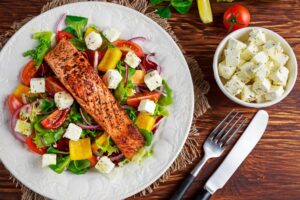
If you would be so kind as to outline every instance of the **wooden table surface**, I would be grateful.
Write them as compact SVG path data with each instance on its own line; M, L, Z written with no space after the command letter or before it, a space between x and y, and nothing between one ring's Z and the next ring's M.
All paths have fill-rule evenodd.
M300 99L300 80L298 75L296 86L290 95L279 104L266 109L269 113L270 119L267 129L260 142L222 190L218 191L212 199L236 200L241 199L261 199L296 200L300 199L300 111L299 107ZM199 19L195 0L192 9L188 15L173 14L173 16L169 21L188 55L195 56L205 74L205 79L210 83L211 87L208 98L212 108L197 122L201 133L199 139L202 143L208 134L229 111L234 108L244 113L250 118L258 109L246 108L235 104L224 96L214 81L212 69L212 61L215 49L226 33L222 25L222 14L232 3L218 3L212 0L212 7L214 15L214 23L209 25L203 25ZM299 64L300 58L300 0L282 0L271 3L250 0L246 1L235 1L246 6L250 9L252 19L251 26L261 26L275 31L284 37L292 46L296 54ZM49 0L0 0L0 33L6 31L14 21L20 20L29 15L37 15L42 7ZM196 163L176 173L152 193L146 199L167 199L182 180ZM20 199L21 193L9 179L9 173L0 164L0 199ZM219 158L211 161L205 167L185 197L190 198L200 189L223 159Z

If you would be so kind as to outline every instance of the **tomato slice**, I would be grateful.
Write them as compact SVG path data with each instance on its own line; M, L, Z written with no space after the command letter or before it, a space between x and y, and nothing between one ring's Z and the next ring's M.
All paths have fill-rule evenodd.
M45 79L45 83L46 91L50 94L54 95L56 93L61 91L65 91L65 89L63 85L61 84L59 80L52 76L50 76Z
M112 43L117 47L124 53L126 53L130 51L134 52L137 56L141 58L144 54L144 53L141 47L137 44L131 41L123 40L118 40Z
M35 77L37 73L38 69L35 65L35 62L32 60L26 64L21 74L21 81L24 85L29 86L30 86L30 82L31 78Z
M9 95L7 101L8 107L10 112L13 113L18 109L23 106L23 104L19 98L18 98L14 95Z
M97 157L93 155L92 157L88 159L90 162L90 167L94 167L97 163Z
M141 101L145 99L153 100L154 101L158 101L158 98L159 100L161 94L158 92L147 92L143 93L139 93L132 96L128 97L126 101L127 101L127 104L134 107L138 107Z
M33 136L31 135L27 137L25 143L26 141L26 143L28 147L31 151L36 153L42 155L46 153L47 149L46 147L44 148L38 148L34 142L33 141Z
M72 35L72 34L65 31L58 31L56 35L56 38L57 42L58 42L63 39L69 40L75 37Z
M44 128L49 129L54 129L60 127L65 121L67 117L67 115L70 109L60 110L56 109L53 113L51 113L48 117L41 121L41 124Z

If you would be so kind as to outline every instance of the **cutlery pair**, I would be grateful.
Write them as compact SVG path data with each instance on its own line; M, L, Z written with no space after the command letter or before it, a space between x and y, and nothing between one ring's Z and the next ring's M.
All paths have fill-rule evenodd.
M268 115L266 111L260 110L257 113L227 156L219 167L209 179L200 193L194 198L197 200L208 200L215 191L223 187L236 170L249 154L261 138L267 126L268 120ZM180 200L201 170L205 163L211 158L219 157L223 153L225 149L233 140L233 139L241 129L247 120L247 118L235 111L231 111L211 133L206 140L203 147L204 151L204 155L202 159L185 179L176 191L171 198L171 200Z

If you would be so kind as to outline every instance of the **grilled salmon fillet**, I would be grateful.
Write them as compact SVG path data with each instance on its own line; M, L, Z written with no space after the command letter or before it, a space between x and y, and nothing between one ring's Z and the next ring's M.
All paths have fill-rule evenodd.
M110 135L112 139L127 159L131 159L138 150L145 145L145 140L128 116L127 114L121 107L97 73L84 56L67 40L61 40L54 49L49 52L44 58L64 86L72 95L86 112L91 115L98 124Z

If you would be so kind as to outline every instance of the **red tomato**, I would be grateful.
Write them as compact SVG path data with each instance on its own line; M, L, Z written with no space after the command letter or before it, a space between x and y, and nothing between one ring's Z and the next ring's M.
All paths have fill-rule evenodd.
M65 89L61 83L60 84L59 80L52 76L50 76L45 79L45 83L46 91L50 94L54 95L56 92L65 91Z
M88 159L90 162L90 167L94 167L97 163L97 157L93 155L92 157Z
M228 8L224 14L223 19L224 26L225 26L228 31L229 32L234 31L238 29L243 28L248 26L250 22L250 14L247 8L243 6L239 5L236 4Z
M30 82L31 78L35 77L37 73L38 69L35 65L35 62L32 60L26 64L21 74L21 82L27 86L30 86Z
M49 129L53 129L57 128L62 125L65 121L67 117L67 115L70 109L60 110L57 109L46 118L45 119L41 121L41 124L44 128Z
M95 51L91 51L87 50L85 51L84 51L86 56L88 59L91 65L93 66L94 64ZM98 64L99 64L103 57L103 53L102 55L101 51L98 51Z
M137 56L141 58L144 54L142 48L137 44L131 41L123 40L118 40L112 43L117 47L120 48L121 51L126 53L130 51L134 52Z
M65 138L61 138L57 143L57 149L61 151L69 152L69 139Z
M126 101L128 105L135 107L138 107L141 101L145 99L153 100L154 101L158 101L158 98L159 100L161 94L158 92L145 92L143 93L139 93L132 96L128 97Z
M14 95L9 95L7 100L8 106L10 112L13 113L18 109L23 106L23 103Z
M34 152L38 154L42 154L41 155L46 153L47 149L46 147L44 148L38 148L34 142L33 141L33 136L31 135L26 138L26 143L29 149Z
M70 33L63 31L58 31L56 35L56 38L57 42L58 42L63 39L69 40L75 37Z

